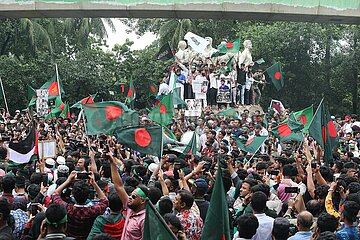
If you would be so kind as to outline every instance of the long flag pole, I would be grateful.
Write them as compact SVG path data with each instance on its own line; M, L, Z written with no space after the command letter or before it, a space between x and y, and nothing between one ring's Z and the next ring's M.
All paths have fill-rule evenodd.
M6 97L4 89L3 84L1 77L0 76L0 81L2 92L4 99L6 110L8 114L9 112L9 110Z
M60 100L62 100L61 97L61 92L60 83L58 70L58 66L59 65L55 64L56 72L56 79L58 87L59 94Z

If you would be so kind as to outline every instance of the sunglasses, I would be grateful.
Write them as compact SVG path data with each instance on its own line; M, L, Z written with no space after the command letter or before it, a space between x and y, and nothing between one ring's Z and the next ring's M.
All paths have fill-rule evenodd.
M134 194L133 195L132 193L131 198L135 200L137 197L138 199L138 196Z

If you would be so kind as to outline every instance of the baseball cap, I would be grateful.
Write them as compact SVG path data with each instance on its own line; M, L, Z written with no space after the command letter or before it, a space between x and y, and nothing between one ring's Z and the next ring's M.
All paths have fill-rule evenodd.
M189 180L190 184L191 184L199 191L205 194L208 190L209 186L207 182L205 182L207 181L201 178L199 178L195 180L191 179Z

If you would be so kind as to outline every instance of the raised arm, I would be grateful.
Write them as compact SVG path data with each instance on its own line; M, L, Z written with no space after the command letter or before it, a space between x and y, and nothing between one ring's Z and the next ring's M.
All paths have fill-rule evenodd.
M113 157L112 153L107 154L109 155L111 170L112 182L113 180L114 187L116 191L124 206L126 206L129 198L126 192L122 181L119 173L116 166L115 161Z

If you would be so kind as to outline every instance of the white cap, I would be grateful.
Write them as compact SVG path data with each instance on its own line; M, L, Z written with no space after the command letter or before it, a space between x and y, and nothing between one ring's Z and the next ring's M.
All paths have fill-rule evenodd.
M49 158L47 159L46 159L45 163L48 165L54 166L55 164L55 163L54 159L50 158Z
M10 119L10 124L13 124L17 123L17 120L13 119L11 121Z
M65 165L66 161L64 157L62 156L58 156L56 162L60 165Z
M159 165L155 163L151 163L148 167L148 169L150 172L154 172L158 166Z
M20 113L20 110L17 110L14 112L19 113Z

